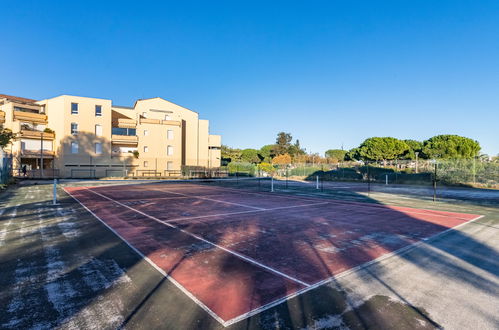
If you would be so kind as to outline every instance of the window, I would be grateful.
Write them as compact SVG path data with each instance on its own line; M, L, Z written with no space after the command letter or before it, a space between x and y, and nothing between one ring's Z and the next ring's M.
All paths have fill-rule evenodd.
M71 103L71 114L78 114L78 103Z
M148 146L144 146L143 149L144 152L148 152Z
M95 116L102 116L102 106L100 105L96 105L95 108Z
M174 131L169 129L168 131L167 129L167 139L169 140L173 140L174 138Z
M102 126L98 124L96 125L95 126L95 135L98 136L102 136Z
M174 151L174 147L170 145L167 147L167 155L169 156L173 155Z
M171 116L167 114L167 116L166 114L164 120L171 120Z
M71 153L73 154L77 154L78 152L78 147L79 147L77 142L71 142Z
M144 161L143 164L144 167L148 167L148 161Z
M147 118L147 114L148 113L144 112L142 113L142 117Z
M95 143L95 153L98 154L102 154L102 143Z
M167 164L167 170L169 171L173 170L173 163L172 161L168 161Z
M148 136L149 134L148 130L144 130L143 132L144 136Z
M112 130L112 135L118 135L135 136L136 134L136 129L129 128L125 128L113 127Z
M76 123L71 123L71 133L72 135L76 135L78 132L78 124Z

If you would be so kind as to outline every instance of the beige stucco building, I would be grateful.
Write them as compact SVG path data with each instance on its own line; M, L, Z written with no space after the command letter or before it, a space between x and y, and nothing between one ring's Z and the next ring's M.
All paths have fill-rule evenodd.
M221 136L209 134L209 121L200 119L198 113L160 98L155 98L139 100L131 107L112 105L112 100L64 95L44 100L34 100L0 94L0 124L18 134L16 139L6 150L14 155L14 168L20 170L25 165L33 176L56 176L68 178L95 177L148 176L179 176L182 169L197 170L220 167L221 151Z

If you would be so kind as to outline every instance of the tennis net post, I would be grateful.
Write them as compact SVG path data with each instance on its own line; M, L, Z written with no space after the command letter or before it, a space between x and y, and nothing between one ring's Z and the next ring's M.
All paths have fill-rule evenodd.
M57 179L54 178L53 181L53 205L58 205L57 200Z

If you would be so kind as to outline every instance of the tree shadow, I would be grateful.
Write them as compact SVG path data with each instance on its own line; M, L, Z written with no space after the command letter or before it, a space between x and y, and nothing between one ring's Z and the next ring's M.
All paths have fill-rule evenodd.
M405 321L409 327L423 320L428 327L440 327L423 308L412 305L409 299L385 280L386 269L374 265L365 269L371 279L386 288L400 303L395 305L381 296L361 305L351 301L349 288L335 278L342 270L336 266L355 267L373 259L373 249L393 251L435 232L441 232L448 228L436 223L430 223L388 207L378 200L355 192L360 200L374 205L361 208L343 201L349 196L333 196L337 200L327 199L312 187L305 198L277 181L277 193L269 193L270 179L257 184L234 181L199 183L190 188L194 195L214 199L221 187L228 188L234 198L253 192L255 199L242 198L241 203L272 201L283 207L292 206L304 200L317 202L328 201L339 204L331 208L315 208L313 212L277 211L262 215L258 213L223 217L208 217L176 223L176 227L311 284L329 277L329 282L289 299L260 313L231 325L235 329L272 328L295 328L311 326L319 319L327 319L334 325L347 325L352 328L391 327L394 316L407 313ZM22 233L20 227L6 231L8 250L2 250L2 287L16 287L20 269L30 268L32 273L18 286L26 298L31 297L26 288L43 298L46 287L59 288L65 301L74 301L70 306L57 308L47 300L33 301L14 311L9 310L17 291L3 291L0 303L5 308L0 315L0 325L8 324L30 309L32 314L19 325L33 326L35 321L55 327L84 319L83 314L94 308L101 297L122 301L123 307L115 310L122 316L112 327L128 327L223 328L209 314L196 305L173 284L147 264L122 241L63 192L59 190L61 208L78 210L71 216L80 222L80 236L67 240L57 218L57 210L48 206L49 200L21 204L15 221L22 221ZM295 284L281 278L256 276L254 268L242 267L234 256L202 244L191 236L179 233L178 229L165 226L138 213L96 196L82 194L77 198L104 219L116 219L107 224L119 232L133 231L137 240L128 242L150 259L162 260L159 265L169 275L189 282L189 267L207 260L216 263L214 269L229 281L239 278L244 280L245 297L254 308L274 301L264 292L273 288L283 297L295 291ZM461 231L453 231L426 243L424 248L397 257L438 277L444 268L446 279L472 285L475 290L490 292L496 290L496 283L456 263L452 258L456 258L491 274L497 274L499 255L494 249ZM95 189L101 193L111 196L137 189L127 200L126 193L121 201L130 205L163 221L168 220L168 200L147 205L148 196L140 193L158 189L163 183L130 186L114 186ZM47 266L47 244L57 247L69 271L60 274ZM93 287L84 281L85 275L100 273L110 284ZM203 213L203 204L187 198L184 207L190 216ZM105 272L113 260L131 278L131 282L120 283L123 272ZM208 282L206 290L224 299L219 281ZM12 219L12 204L0 215L0 227ZM366 223L361 217L383 214L376 222ZM41 191L50 191L51 185L39 185ZM405 225L390 226L385 218ZM67 292L68 282L73 289L74 296ZM48 227L40 233L41 222ZM387 314L378 314L380 305ZM156 254L168 252L163 258ZM105 322L98 316L95 322ZM341 250L349 253L331 253ZM201 276L191 272L190 277ZM238 302L224 301L229 305ZM166 191L177 183L171 183Z
M134 157L132 153L121 153L120 151L120 145L113 145L111 141L104 137L90 132L81 131L73 135L68 135L61 139L59 147L57 151L58 166L60 171L60 177L64 178L81 179L87 179L109 177L124 177L137 166L133 163ZM132 144L122 144L121 146L137 146Z

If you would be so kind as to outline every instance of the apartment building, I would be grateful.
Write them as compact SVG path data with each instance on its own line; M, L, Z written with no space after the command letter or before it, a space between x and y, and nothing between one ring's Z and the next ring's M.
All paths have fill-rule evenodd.
M65 95L43 100L36 100L0 94L0 124L16 133L18 138L6 149L14 156L14 168L20 170L26 165L27 171L38 172L33 176L86 177L156 176L178 176L183 166L215 168L220 166L221 152L221 136L209 134L209 121L200 119L198 113L158 97L139 100L131 107L112 105L112 100Z

